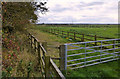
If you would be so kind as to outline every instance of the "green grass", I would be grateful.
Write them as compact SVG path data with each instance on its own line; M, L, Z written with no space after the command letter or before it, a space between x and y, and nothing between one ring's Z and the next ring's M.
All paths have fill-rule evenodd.
M100 77L98 78L109 77L118 77L118 72L119 74L118 70L120 70L119 66L118 68L118 62L116 61L112 61L114 62L110 62L102 64L92 66L78 69L74 70L72 70L68 69L66 77L89 77L90 79L94 77ZM109 25L109 27L104 27L106 28L102 27L97 28L95 27L91 28L85 27L86 28L82 27L51 27L47 25L43 25L43 26L36 25L36 27L34 27L34 30L39 30L39 31L43 29L48 29L52 28L61 30L66 31L70 31L77 32L85 34L90 34L100 36L114 38L118 38L118 30L117 26L114 27L113 25ZM65 42L78 42L74 40L70 41L69 39L65 39L68 37L62 37L62 44L63 42L67 43ZM72 51L68 53L69 55L79 53L83 53L84 51L85 50L81 50L77 51ZM80 56L68 57L68 60L82 58L85 56L83 55ZM59 40L60 38L60 36L56 36L56 37L49 38L51 39L58 42L61 42L61 40ZM83 61L85 60L81 60L81 61L70 62L69 64L73 64L78 63ZM87 55L88 56L92 56L99 55L98 53L97 55L97 51L96 53ZM94 58L89 59L89 60L98 59L96 58L98 57ZM47 35L52 35L52 34L44 32L43 33L49 34ZM99 45L101 44L99 43L98 43ZM102 57L107 57L105 56L104 56ZM65 41L63 41L64 39ZM90 50L89 52L91 52ZM54 40L55 39L57 40Z
M118 65L118 61L112 61L114 62L110 62L97 65L87 67L74 70L68 70L66 76L67 77L89 77L85 79L93 79L91 78L96 77L101 79L105 78L103 79L108 79L112 77L117 77L119 79L118 76L119 78L120 69Z
M68 53L66 54L70 55L82 53L86 53L85 52L85 49L81 49L81 50L68 51ZM83 58L85 58L85 54L81 54L83 55L72 56L68 57L67 58L68 61L71 60ZM87 58L86 61L92 61L90 60L100 59L100 57L103 58L109 57L114 55L110 54L109 55L99 56L97 57ZM79 60L66 63L69 65L72 64L81 63L79 62L84 62L85 60L86 59L83 59ZM93 52L95 53L86 54L86 57L95 56L100 55L100 52ZM86 64L86 65L88 64L97 63L95 62L100 62L100 60L92 62ZM74 67L78 67L84 65L82 64L81 65L77 65ZM86 50L86 52L92 52L94 51L88 50ZM113 51L106 51L109 53L113 53ZM101 54L105 54L107 53L103 53ZM71 68L73 67L75 66L71 66ZM99 48L98 50L100 50ZM117 58L116 56L115 58ZM111 59L110 57L109 59Z
M95 27L91 28L87 27L86 28L82 27L59 27L61 26L57 27L52 27L47 25L45 26L36 25L36 29L48 29L52 28L61 30L65 31L78 32L82 34L94 35L106 37L114 38L118 38L118 29L117 25L109 25L109 27L102 27L102 26L101 24L101 28L97 28ZM113 28L108 28L111 27Z

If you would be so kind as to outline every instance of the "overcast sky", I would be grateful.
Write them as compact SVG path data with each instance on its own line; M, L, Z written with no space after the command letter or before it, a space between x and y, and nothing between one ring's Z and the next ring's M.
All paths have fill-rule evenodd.
M48 2L46 6L49 8L49 12L47 12L47 13L43 15L39 12L38 13L38 23L118 23L118 1L120 0L48 0Z

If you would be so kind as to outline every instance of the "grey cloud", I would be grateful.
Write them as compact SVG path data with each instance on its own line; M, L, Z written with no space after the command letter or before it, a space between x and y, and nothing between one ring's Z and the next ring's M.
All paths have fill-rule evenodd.
M47 23L60 23L58 22L63 23L70 23L74 22L72 23L78 22L79 23L83 22L88 23L97 23L101 22L105 23L103 22L110 23L114 21L113 18L107 17L100 17L100 16L96 18L97 17L91 16L82 16L85 17L81 19L77 19L71 16L63 17L60 19L56 19L58 20L54 19L54 18L59 18L56 16L49 16L39 19L39 23L44 23L42 22ZM48 18L53 18L53 19L53 20L49 20ZM108 21L108 19L109 19L109 20Z
M38 18L39 22L43 23L44 21L44 23L47 22L70 22L70 23L78 21L79 20L71 16L61 17L60 18L57 16L56 16L52 15L54 16L49 16L42 18L39 17L39 20ZM53 20L49 20L49 18L53 18ZM59 18L60 19L55 19L55 18Z
M70 9L70 8L58 7L57 7L52 10L50 11L58 12L62 12Z
M111 22L113 21L113 18L107 17L103 16L105 17L98 16L100 17L95 18L97 17L91 16L87 16L82 19L77 20L80 22L84 22L82 21L87 22L92 22L90 23L95 22L97 23L98 22L108 22L108 18L110 23Z
M56 4L58 5L54 5L56 6L52 9L51 10L51 11L56 12L62 12L67 10L71 10L71 8L69 7L64 7L60 5Z
M88 3L87 6L89 6L100 5L104 4L104 2L91 2L93 3Z
M55 5L54 8L51 9L51 11L56 12L60 12L74 10L76 8L80 9L78 10L83 10L85 6L86 7L98 5L101 5L105 3L103 2L95 2L89 3L81 2L76 5L74 6L76 7L69 7L71 6L65 7L64 6L57 4ZM94 8L88 8L92 10ZM71 4L72 4L72 3L71 2Z
M88 17L86 16L81 16L84 17Z
M75 6L80 7L81 7L81 8L93 6L99 5L103 5L105 3L103 2L93 2L89 3L79 2L81 3Z
M75 22L79 20L71 16L65 16L67 17L62 17L59 19L52 21L55 22L53 21L58 22ZM56 18L58 18L57 16Z
M79 2L77 5L76 3L74 7L70 7L69 5L65 7L64 8L64 4L63 6L58 4L54 6L54 7L49 10L52 12L53 12L53 14L46 16L42 18L39 18L40 22L45 22L43 23L48 22L48 23L53 22L53 23L56 22L63 22L67 23L70 22L70 24L73 20L73 23L78 22L89 22L90 23L97 22L95 23L100 22L115 22L116 20L114 18L105 16L105 14L110 13L112 12L110 11L116 10L117 7L112 6L107 8L108 7L102 8L105 9L103 16L102 14L96 17L94 16L90 16L89 12L88 14L84 14L80 16L82 16L82 20L80 17L79 19L75 18L74 17L75 14L74 14L71 16L59 16L56 14L60 14L58 13L63 12L64 14L64 11L71 11L71 14L73 10L74 11L79 10L77 11L81 12L85 10L91 10L92 12L92 9L96 9L96 7L92 7L90 6L95 6L99 5L100 6L106 3L104 2L90 2L92 3ZM52 20L49 20L49 18L52 18ZM96 12L96 15L98 12L100 11ZM58 18L60 19L55 19Z
M92 10L94 8L89 8L87 9Z

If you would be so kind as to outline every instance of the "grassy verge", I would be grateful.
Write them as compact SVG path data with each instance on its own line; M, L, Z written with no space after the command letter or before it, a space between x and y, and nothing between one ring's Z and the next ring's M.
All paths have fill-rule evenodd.
M3 79L5 77L41 77L41 75L39 69L37 69L38 65L37 67L37 58L35 54L31 53L29 46L27 42L26 35L25 37L24 33L17 32L13 34L5 33L3 33L3 46L2 51L3 49L2 54L3 58L2 65L3 65L2 70L2 75Z

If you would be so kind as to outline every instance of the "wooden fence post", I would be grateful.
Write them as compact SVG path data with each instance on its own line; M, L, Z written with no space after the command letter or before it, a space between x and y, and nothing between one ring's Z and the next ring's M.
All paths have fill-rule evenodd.
M81 41L84 42L84 34L82 34L82 36Z
M51 28L52 34L54 34L54 30L52 29Z
M65 45L60 45L60 54L59 52L60 56L60 70L63 71L67 69L67 46Z
M36 53L36 40L34 36L34 49Z
M54 29L54 33L56 36L56 29Z
M53 33L53 30L51 28L51 33Z
M62 37L63 35L63 30L62 32Z
M95 41L97 41L97 36L95 34L94 39L95 37ZM97 46L97 42L95 42L95 46Z
M54 34L54 29L52 29L52 34Z
M50 33L52 33L52 29L50 29Z
M54 34L54 29L52 29L52 34Z
M117 43L120 43L120 40L119 39ZM120 44L117 46L119 49L120 45ZM119 58L120 58L120 57L119 56Z
M113 44L114 44L112 47L112 48L116 48L114 47L115 45L115 40L113 40Z
M67 35L69 39L69 32L67 32Z
M28 40L30 45L31 39L30 41L31 36L30 38L30 32L28 35Z
M58 31L58 35L60 35L59 29Z
M45 56L45 79L50 77L50 72L49 74L50 68L50 56Z
M52 29L50 29L50 33L52 34Z
M49 29L49 33L51 33L51 29Z
M55 28L54 30L54 35L55 33Z
M58 30L56 28L56 32L55 35L59 34L58 33Z
M54 34L54 29L52 29L52 34Z
M47 52L47 42L43 42L42 45Z
M32 39L32 34L31 37L31 52L32 50L32 42L33 44Z
M76 35L75 37L76 33L74 31L74 41L76 37Z
M47 30L48 34L50 31L48 28Z
M37 48L38 52L38 65L40 65L40 42L36 42L38 43L38 50Z
M47 32L49 32L49 29L46 29Z
M58 36L59 34L59 30L57 30L58 32Z

